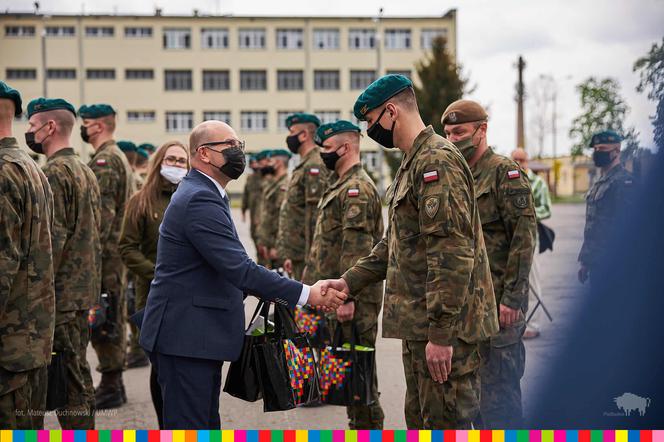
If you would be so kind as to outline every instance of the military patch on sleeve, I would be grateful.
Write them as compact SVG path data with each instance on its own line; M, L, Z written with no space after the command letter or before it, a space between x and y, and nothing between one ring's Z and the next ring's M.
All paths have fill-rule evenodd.
M354 205L347 210L346 215L347 219L352 219L358 216L361 212L360 206Z
M434 182L439 180L438 172L434 170L434 171L425 172L423 175L423 179L425 183L427 183Z
M348 197L358 197L360 193L360 192L359 188L350 188L352 189L348 189L347 193Z
M426 200L424 205L425 211L425 212L429 217L433 219L436 215L439 209L440 205L440 200L439 196L433 196L435 197L430 197Z
M105 166L107 165L107 161L104 159L100 159L96 160L96 165L99 166Z
M318 176L320 173L320 169L318 168L310 168L308 172L309 175L314 176Z
M512 201L515 207L522 209L527 208L528 206L528 194L518 194L512 197Z
M507 172L508 179L516 179L520 177L520 172L517 168L517 170L511 170Z

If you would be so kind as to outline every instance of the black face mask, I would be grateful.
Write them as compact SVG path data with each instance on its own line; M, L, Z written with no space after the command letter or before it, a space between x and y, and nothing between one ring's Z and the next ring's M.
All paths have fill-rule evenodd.
M38 154L43 154L43 142L49 135L42 140L42 142L37 143L35 140L35 136L37 132L38 132L48 124L48 122L34 132L25 132L25 139L26 143L30 149L34 152Z
M614 160L611 157L611 151L593 151L593 161L596 167L605 167L609 165Z
M80 134L82 139L85 143L89 143L90 136L89 135L87 131L87 127L85 126L81 126L80 129Z
M340 147L338 147L335 151L327 153L321 151L320 156L326 167L330 170L335 171L336 163L340 159L340 155L337 152Z
M262 176L270 175L274 175L275 171L275 168L272 166L266 166L260 169L260 171Z
M379 144L386 148L391 149L395 148L393 137L393 132L396 122L392 122L392 126L389 130L384 128L380 125L380 121L387 109L386 107L380 114L378 118L372 126L367 129L367 135Z
M301 131L297 133L286 137L286 143L290 151L295 154L298 154L299 149L302 143L303 142L299 141L299 135L304 131Z
M225 175L231 179L236 179L240 177L244 171L246 164L246 157L243 151L240 147L231 147L220 151L226 162L226 163L218 168Z

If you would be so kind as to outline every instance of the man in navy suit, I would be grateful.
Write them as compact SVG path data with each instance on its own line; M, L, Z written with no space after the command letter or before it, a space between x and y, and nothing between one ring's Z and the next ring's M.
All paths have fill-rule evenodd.
M235 229L225 188L230 181L239 177L245 166L244 145L230 126L218 121L207 121L195 127L190 136L192 170L179 186L166 211L160 229L155 274L150 290L141 327L140 343L150 355L150 359L156 370L163 397L164 429L220 429L219 405L222 362L238 359L243 344L244 322L243 293L252 294L264 299L293 307L306 304L332 310L342 304L346 296L338 293L322 294L319 282L311 287L280 276L258 265L248 257Z

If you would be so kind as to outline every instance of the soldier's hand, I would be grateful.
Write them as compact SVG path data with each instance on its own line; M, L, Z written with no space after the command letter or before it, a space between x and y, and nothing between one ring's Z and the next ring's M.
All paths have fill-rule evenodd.
M352 321L354 317L355 305L353 301L350 301L337 308L336 313L337 320L340 322Z
M292 274L293 272L292 260L290 259L286 259L283 264L283 267L286 272L288 272L288 274Z
M585 284L588 278L589 274L589 268L582 264L579 269L578 272L578 279L581 284Z
M311 287L307 304L311 306L319 307L326 312L330 312L334 311L343 304L348 295L344 293L331 288L322 293L321 288L323 282L319 281Z
M428 342L425 348L425 353L429 371L434 382L442 383L447 381L449 374L451 373L452 365L453 347L438 345L431 342Z
M349 288L346 282L342 277L338 279L331 279L320 281L318 282L322 282L321 289L324 294L327 290L332 289L343 292L348 295L350 292Z
M503 304L499 304L499 322L502 327L507 327L513 324L518 321L521 310L517 309L513 309Z

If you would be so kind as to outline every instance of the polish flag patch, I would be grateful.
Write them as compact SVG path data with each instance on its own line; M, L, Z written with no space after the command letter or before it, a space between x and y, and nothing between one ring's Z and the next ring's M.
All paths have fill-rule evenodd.
M104 159L100 159L96 160L96 165L99 166L105 166L107 165L107 161Z
M359 188L350 188L347 193L349 197L358 197L360 193Z
M507 172L508 179L516 179L520 177L520 171L518 170L511 170Z
M316 176L320 174L320 169L318 168L311 168L308 173L310 174L308 175Z
M439 180L438 172L436 171L432 171L428 172L423 173L423 179L425 183L427 183L434 182Z

